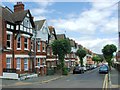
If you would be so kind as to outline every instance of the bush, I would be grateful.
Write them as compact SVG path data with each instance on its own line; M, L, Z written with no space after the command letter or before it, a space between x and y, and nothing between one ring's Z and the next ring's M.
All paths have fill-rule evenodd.
M68 70L65 66L62 71L63 76L64 75L68 75Z

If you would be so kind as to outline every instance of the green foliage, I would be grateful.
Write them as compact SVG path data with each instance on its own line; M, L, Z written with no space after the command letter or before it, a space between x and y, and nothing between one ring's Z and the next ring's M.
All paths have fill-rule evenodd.
M56 54L61 55L61 53L64 55L70 53L71 50L70 43L67 39L59 39L61 40L56 40L51 44L53 52L54 55L58 55Z
M103 47L102 52L104 57L108 63L109 66L111 66L111 62L112 64L111 60L113 56L113 53L117 51L117 47L115 45L111 44L112 45L107 45Z
M68 68L67 67L63 67L63 68L62 72L63 70L62 74L64 75L68 75Z
M76 53L76 55L79 57L80 61L82 67L83 65L83 59L86 55L87 53L83 48L79 48Z
M64 63L64 59L66 54L70 53L71 49L70 43L69 40L65 39L59 39L61 40L56 40L51 44L53 52L54 55L58 55L58 58L60 62L60 68L62 68L62 72L64 72L64 68L63 70L65 64Z
M102 62L103 61L103 57L99 55L96 55L92 57L92 60L98 63L98 62Z

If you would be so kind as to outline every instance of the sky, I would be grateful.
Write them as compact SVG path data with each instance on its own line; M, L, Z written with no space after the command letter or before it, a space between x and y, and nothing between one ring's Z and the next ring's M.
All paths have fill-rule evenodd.
M25 8L25 9L29 9L34 18L35 21L38 20L46 19L49 26L53 26L55 29L57 34L64 34L71 39L75 40L76 42L76 43L80 44L89 49L95 53L99 53L100 54L102 53L101 50L106 44L116 44L114 45L118 46L118 3L116 3L120 0L79 0L80 1L74 0L67 0L59 1L61 0L56 1L52 0L41 0L39 1L37 0L33 2L27 0L19 0L24 2ZM18 0L3 0L1 4L4 6L8 6L9 8L13 10L13 6L15 5Z

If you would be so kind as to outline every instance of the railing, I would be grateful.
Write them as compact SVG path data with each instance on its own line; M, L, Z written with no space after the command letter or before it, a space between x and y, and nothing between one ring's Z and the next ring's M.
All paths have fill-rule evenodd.
M16 69L4 68L3 71L4 72L12 73L16 73Z

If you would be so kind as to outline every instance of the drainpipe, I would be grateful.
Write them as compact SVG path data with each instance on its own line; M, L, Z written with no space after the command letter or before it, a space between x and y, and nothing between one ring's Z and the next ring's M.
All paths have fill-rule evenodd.
M35 48L34 53L34 72L35 72L36 60L36 39L37 31L35 29L35 34L34 41L35 39L34 43L35 47L34 50Z

